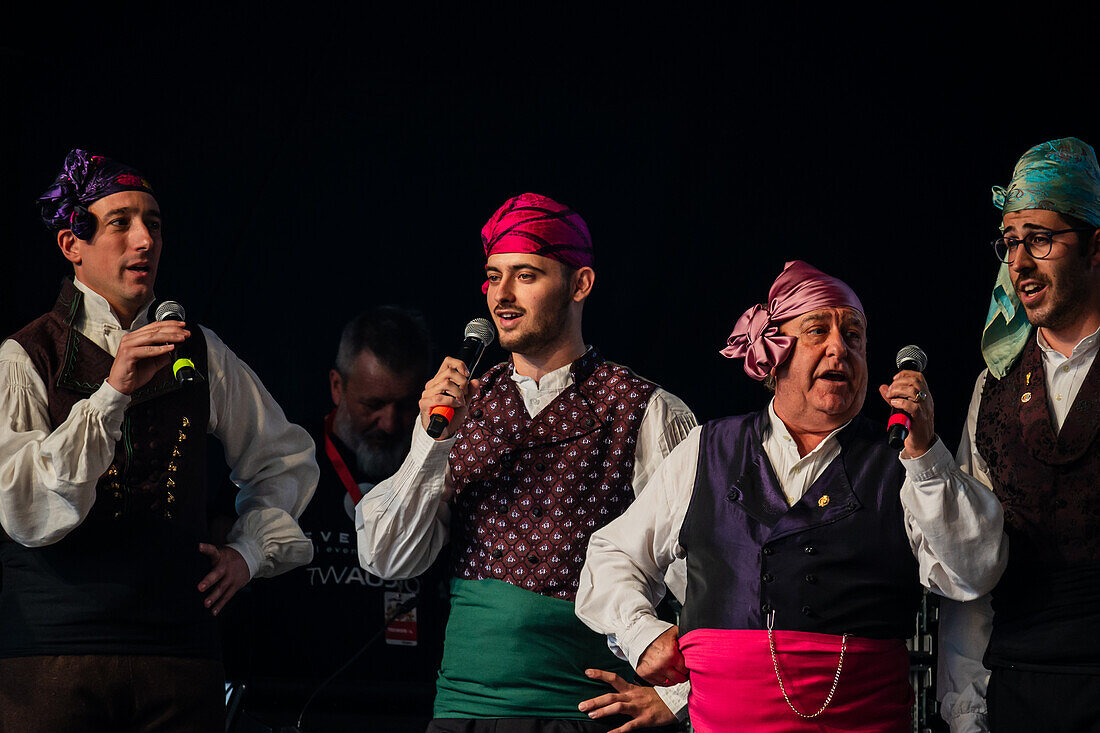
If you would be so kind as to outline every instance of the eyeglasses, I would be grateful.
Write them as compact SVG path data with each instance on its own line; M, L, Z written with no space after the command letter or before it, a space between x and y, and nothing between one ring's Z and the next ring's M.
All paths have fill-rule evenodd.
M1030 257L1034 259L1043 259L1050 255L1054 242L1053 237L1057 235L1072 232L1094 232L1093 228L1070 228L1056 231L1037 231L1027 234L1022 240L1008 237L1002 237L995 239L991 242L996 257L1003 263L1010 264L1014 261L1018 245L1022 244Z

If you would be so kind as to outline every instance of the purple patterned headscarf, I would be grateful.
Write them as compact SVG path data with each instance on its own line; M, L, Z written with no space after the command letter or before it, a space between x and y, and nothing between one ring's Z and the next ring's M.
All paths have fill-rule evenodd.
M793 349L797 338L779 334L779 325L787 320L824 307L849 307L864 313L863 306L852 289L842 281L826 274L800 260L786 262L784 269L770 289L767 303L751 306L738 320L728 340L728 346L719 353L728 358L744 358L744 370L751 378L761 381L775 368L785 361Z
M72 149L66 157L63 168L47 191L38 200L42 219L47 226L55 230L70 229L81 239L88 240L94 235L96 228L95 218L88 213L87 207L103 197L123 191L141 191L152 194L152 186L135 169L108 158L92 154L82 149Z

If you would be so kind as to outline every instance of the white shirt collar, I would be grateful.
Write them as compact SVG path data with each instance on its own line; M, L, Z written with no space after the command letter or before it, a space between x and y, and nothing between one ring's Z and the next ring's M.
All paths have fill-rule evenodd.
M798 447L786 426L776 413L774 409L774 396L768 406L768 432L762 437L766 440L770 434L778 438L775 444L783 446L785 450L794 452L797 457ZM797 460L804 460L812 458L825 451L835 442L837 434L851 422L851 419L831 432L812 450Z
M1074 358L1091 353L1096 353L1100 339L1100 328L1099 328L1091 334L1083 338L1075 345L1068 358ZM1037 329L1037 342L1044 355L1052 356L1055 354L1062 355L1049 345L1042 333L1042 329Z
M543 375L541 379L536 381L533 377L518 374L513 370L511 377L516 384L521 388L536 390L541 392L556 391L561 391L571 385L573 380L571 370L572 364L567 364Z
M516 373L513 366L511 378L521 389L534 390L541 392L561 391L573 384L572 366L577 360L545 374L541 379L536 381L533 377L525 376ZM591 351L592 347L587 345L585 355ZM584 354L577 359L583 358Z
M104 329L127 331L139 328L148 323L148 305L153 302L153 298L143 305L134 321L128 329L123 328L117 315L104 297L74 277L75 287L84 294L81 321L73 324L77 329L83 332L89 332Z

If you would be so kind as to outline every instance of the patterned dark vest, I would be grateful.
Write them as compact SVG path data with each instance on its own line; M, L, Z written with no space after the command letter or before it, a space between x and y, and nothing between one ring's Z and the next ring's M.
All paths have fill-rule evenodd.
M196 369L202 377L190 386L175 381L170 365L161 369L148 383L132 394L112 463L97 485L97 497L89 520L120 519L145 516L151 514L185 524L198 535L206 531L205 460L205 433L209 418L209 394L204 376L207 372L205 341L200 328L191 328ZM83 293L67 279L53 310L11 337L23 347L46 385L51 431L67 419L73 406L99 389L108 375L114 359L71 326L83 308Z
M621 514L635 497L632 482L638 432L649 398L657 386L604 359L592 348L570 367L575 382L533 418L528 416L509 361L493 367L482 377L482 386L449 456L455 491L452 526L455 577L469 580L498 579L539 594L573 601L591 534Z
M794 506L789 506L761 442L769 419L765 411L706 423L702 431L696 482L679 539L687 554L688 585L680 626L681 635L695 629L764 629L768 614L775 611L775 628L838 635L846 633L873 639L904 638L912 634L913 621L921 595L918 567L905 530L900 490L905 475L896 453L887 446L881 428L858 416L838 435L841 451Z
M1096 434L1100 427L1100 359L1094 361L1060 431L1056 431L1049 409L1041 350L1033 334L1019 360L1001 381L988 376L981 397L975 439L976 447L987 464L994 491L1003 504L1006 533L1010 539L1010 558L1053 568L1100 562L1100 452Z
M198 541L206 541L205 436L209 415L206 344L200 328L191 326L192 353L199 379L189 384L177 383L168 364L130 398L112 462L96 485L96 501L84 522L52 546L28 548L11 541L0 543L0 560L3 564L3 589L0 595L0 657L33 654L146 653L217 656L216 633L195 587L211 563L196 550ZM11 337L25 349L46 387L51 430L65 421L74 405L97 391L108 375L114 359L73 327L83 308L83 294L67 279L53 310Z
M1060 430L1056 431L1048 406L1048 396L1041 350L1033 334L1020 358L1001 381L987 376L981 397L974 444L987 465L994 491L1004 507L1004 522L1010 550L1008 567L993 593L994 625L986 663L1000 667L1007 664L1068 672L1100 669L1100 586L1100 450L1100 358L1094 361Z

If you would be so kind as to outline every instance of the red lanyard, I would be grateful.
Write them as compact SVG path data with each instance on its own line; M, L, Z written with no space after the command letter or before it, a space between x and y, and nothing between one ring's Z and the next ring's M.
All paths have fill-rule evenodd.
M363 498L360 490L345 462L335 446L331 438L333 420L335 415L335 410L325 417L324 425L325 439L325 450L347 492L355 505Z

